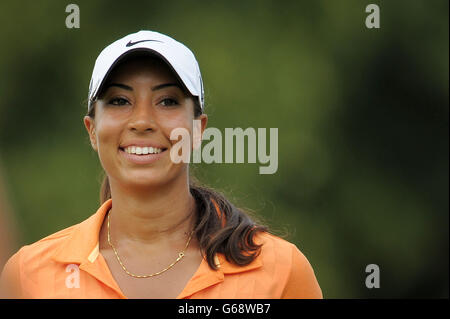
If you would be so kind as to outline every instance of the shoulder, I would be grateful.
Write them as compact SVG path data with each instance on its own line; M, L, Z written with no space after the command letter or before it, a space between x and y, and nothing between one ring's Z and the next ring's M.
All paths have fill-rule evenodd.
M43 238L31 244L23 246L14 254L10 257L4 266L1 275L1 285L14 296L19 296L22 294L17 290L22 287L24 278L32 279L34 277L39 275L41 269L51 264L53 255L61 245L63 241L71 235L73 230L76 225L73 225Z
M286 250L290 250L295 245L284 239L273 234L265 232L261 232L256 235L256 239L257 243L262 244L265 249L269 248L276 248Z
M51 257L52 255L60 246L66 239L70 237L74 229L78 225L73 225L43 238L31 244L23 246L16 254L11 257L11 259L19 259L23 261L28 261L37 257L41 259L47 257Z
M282 238L272 234L264 232L265 233L259 233L255 238L255 242L261 245L261 251L260 256L267 262L271 261L284 264L291 264L293 260L294 255L298 255L297 257L306 259L301 251L292 243Z
M259 257L263 265L263 270L272 274L274 278L278 276L278 280L283 283L283 289L281 293L281 298L323 298L322 293L312 266L306 256L300 251L296 245L284 239L268 233L261 233L256 237L256 242L262 245Z

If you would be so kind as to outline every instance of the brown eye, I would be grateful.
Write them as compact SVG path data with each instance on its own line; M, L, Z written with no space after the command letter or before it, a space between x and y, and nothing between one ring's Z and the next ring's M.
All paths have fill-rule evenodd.
M178 105L178 102L174 99L170 98L166 98L164 99L159 103L162 104L164 106L171 106Z
M108 104L120 106L120 105L124 105L128 103L128 101L126 99L122 98L114 98L110 100Z

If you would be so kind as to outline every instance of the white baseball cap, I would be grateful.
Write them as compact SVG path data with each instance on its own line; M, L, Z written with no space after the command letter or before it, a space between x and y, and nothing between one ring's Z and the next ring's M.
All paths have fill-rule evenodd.
M198 63L192 51L183 44L170 37L157 32L149 31L139 31L139 32L128 35L114 42L101 51L96 60L89 87L88 104L88 111L91 110L93 103L96 99L105 80L117 63L130 52L141 51L148 51L162 58L179 78L186 88L193 96L197 97L202 110L204 109L204 92L202 79Z

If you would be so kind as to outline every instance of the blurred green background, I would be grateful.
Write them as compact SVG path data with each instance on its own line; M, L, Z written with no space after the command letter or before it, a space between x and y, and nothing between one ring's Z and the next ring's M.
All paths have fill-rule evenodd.
M13 250L85 219L97 210L101 168L96 155L91 149L82 121L86 108L87 89L95 59L105 46L122 36L143 29L162 32L186 44L197 56L203 75L210 126L219 128L223 133L225 127L277 127L279 136L279 166L275 175L259 175L258 164L222 164L196 165L195 170L200 180L226 194L239 206L251 208L277 232L289 231L287 239L296 244L311 262L326 298L395 298L448 297L449 207L448 193L449 179L448 91L449 86L448 1L354 1L143 1L139 2L77 1L81 12L81 29L67 29L65 7L71 2L57 1L7 1L0 3L0 159L9 202L13 210L19 238ZM381 289L366 289L365 266L374 263L381 268ZM381 29L367 29L365 6L377 3L381 10Z

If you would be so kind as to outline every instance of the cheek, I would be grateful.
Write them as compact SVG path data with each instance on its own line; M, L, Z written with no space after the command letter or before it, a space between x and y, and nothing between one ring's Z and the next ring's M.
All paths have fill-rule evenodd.
M170 136L173 130L180 128L186 129L189 133L192 141L193 121L193 116L187 116L189 115L183 113L178 116L173 116L164 120L164 121L159 122L162 123L160 127L165 137L169 140L172 145L176 143L178 141L176 140L170 140Z
M116 149L117 147L118 136L120 135L121 129L122 126L120 122L115 119L111 119L107 117L103 118L98 122L96 130L97 138L97 143L99 151L108 150L112 148Z

